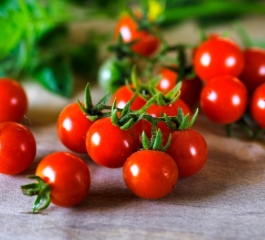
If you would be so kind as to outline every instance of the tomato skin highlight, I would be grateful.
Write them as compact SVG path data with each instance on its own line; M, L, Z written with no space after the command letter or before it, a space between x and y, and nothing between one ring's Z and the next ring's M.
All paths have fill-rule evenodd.
M197 48L194 59L194 68L196 73L202 81L208 82L215 77L223 75L230 75L234 77L238 77L241 73L243 69L244 65L244 58L243 51L231 40L224 38L219 37L215 37L208 40L204 42Z
M238 120L244 113L247 107L248 101L248 94L247 89L243 83L239 79L226 75L228 76L220 76L213 79L206 84L202 90L200 97L200 106L204 114L212 121L219 124L227 124L232 123Z
M188 129L181 131L176 131L172 132L172 138L171 143L169 147L166 152L168 154L173 158L176 163L178 167L179 173L179 178L183 178L191 176L195 174L202 169L206 162L208 154L208 149L207 144L205 140L201 134L196 131L192 129Z
M134 128L131 128L125 131L120 129L119 127L113 125L110 118L104 118L98 120L92 124L86 136L86 148L89 155L93 161L102 166L110 168L117 168L122 167L127 158L134 152L138 150L140 146L140 142L138 134Z
M260 127L264 129L265 127L265 82L258 87L256 89L252 95L251 97L250 104L250 111L251 115L255 121Z
M255 89L260 85L265 82L265 51L264 49L254 48L249 48L244 51L245 65L241 74L239 78L246 86L249 91L251 95Z
M146 31L142 30L138 30L138 26L136 22L129 16L128 15L124 15L118 22L115 29L115 31L114 36L117 40L120 34L122 38L125 43L128 43L137 40L137 42L131 46L132 51L141 55L149 57L149 56L153 55L158 48L160 44L160 40L151 34Z
M176 164L172 158L167 154L163 152L151 150L142 150L136 152L129 157L126 161L123 168L123 175L124 181L127 187L137 196L141 198L150 199L157 199L162 198L169 194L174 188L177 182L178 178L178 169Z
M89 128L92 124L93 122L90 121L81 110L78 104L79 103L73 103L68 105L63 109L59 115L57 122L57 133L60 140L67 148L75 152L80 153L87 153L86 149L85 140L86 135Z
M26 170L31 164L34 160L36 155L36 142L34 137L30 130L26 127L18 123L12 122L7 122L0 124L0 172L4 174L13 175L18 174Z
M28 108L28 102L26 94L23 88L19 83L14 80L4 78L0 80L0 123L12 121L13 122L19 122L26 113Z
M36 171L36 175L43 179L44 182L48 184L51 188L51 202L57 206L68 207L73 206L81 202L87 195L89 191L91 182L90 176L90 172L88 167L83 160L73 154L64 152L57 152L49 155L43 158L38 165Z

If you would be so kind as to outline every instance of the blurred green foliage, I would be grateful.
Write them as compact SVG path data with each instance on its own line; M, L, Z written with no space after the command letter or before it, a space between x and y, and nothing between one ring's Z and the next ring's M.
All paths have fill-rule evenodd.
M96 77L99 66L99 47L107 38L98 32L88 33L86 41L79 44L73 44L69 38L69 24L81 21L88 21L98 19L118 18L120 12L124 11L129 7L138 6L143 9L147 9L154 2L160 4L163 10L156 20L156 23L164 27L169 27L173 25L189 19L194 19L200 24L204 26L211 24L215 24L226 21L230 21L249 14L260 14L265 15L265 8L264 1L258 0L153 0L140 0L136 1L122 0L54 0L50 1L46 0L2 0L0 3L0 27L1 31L0 40L0 76L11 77L18 80L25 77L29 77L37 81L50 91L61 95L67 97L71 96L74 84L74 73L92 79ZM112 29L109 30L111 35ZM262 45L265 43L258 43Z

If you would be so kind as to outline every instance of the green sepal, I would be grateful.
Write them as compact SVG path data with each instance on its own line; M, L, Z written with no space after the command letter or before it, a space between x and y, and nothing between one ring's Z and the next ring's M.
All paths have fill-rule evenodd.
M117 116L116 100L116 99L115 97L113 104L112 103L111 116L111 120L112 124L118 127L120 127L119 120Z
M172 134L170 134L167 141L166 145L163 147L162 146L162 151L165 152L169 147L171 143L172 138Z
M177 129L182 130L188 129L187 128L190 116L189 112L187 115L185 115L180 124L179 128Z
M134 120L132 117L128 122L121 126L120 125L120 129L124 130L128 130L130 128L134 125Z
M161 106L163 106L167 104L164 97L162 93L160 93L155 96L157 96L156 100L157 98L157 104Z
M150 149L150 143L147 137L145 132L143 130L142 135L142 141L143 149L148 150Z
M172 130L176 130L176 125L174 124L173 123L168 116L164 113L163 117L164 117L165 122L168 128Z
M173 103L174 102L179 98L180 94L180 90L182 85L182 81L179 81L174 87L174 88L169 91L165 96L166 99L170 101L170 103Z
M93 107L91 95L89 82L88 84L87 82L85 89L84 96L84 101L85 107L88 111Z
M50 198L51 190L50 186L43 181L39 176L31 175L33 176L27 176L27 178L32 179L37 181L37 183L32 183L20 186L23 194L28 196L32 196L37 195L32 208L32 213L36 213L34 212L39 211L46 209L49 205L51 201L51 196Z
M155 139L152 147L153 150L161 150L162 148L161 149L162 145L162 133L160 129L158 129L156 133Z

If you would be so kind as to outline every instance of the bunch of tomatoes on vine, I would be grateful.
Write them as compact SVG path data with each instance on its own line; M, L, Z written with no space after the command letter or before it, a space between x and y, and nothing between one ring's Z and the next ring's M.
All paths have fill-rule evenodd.
M111 169L122 168L124 183L136 196L146 199L157 199L167 196L176 186L178 179L192 176L200 171L207 161L208 147L204 137L192 127L199 113L199 107L208 119L215 123L225 125L229 135L233 125L239 126L252 138L263 133L265 126L265 50L252 47L243 50L232 40L217 34L202 37L201 42L192 45L182 44L170 45L165 41L157 26L147 18L145 14L134 14L130 12L120 18L115 29L115 43L108 48L114 55L104 63L99 70L99 85L108 92L98 103L93 103L89 83L85 88L83 101L78 101L65 107L58 116L57 131L59 139L71 152L56 152L48 155L40 161L34 175L28 176L36 182L21 186L23 194L36 197L32 210L34 212L46 209L51 202L56 205L67 207L78 204L87 196L91 184L90 171L87 164L74 153L87 154L98 165ZM12 175L20 173L27 169L35 158L37 145L33 135L28 128L19 123L27 109L27 99L19 84L10 79L0 79L0 88L12 89L1 95L0 108L0 173ZM12 149L8 143L12 141ZM11 105L2 104L7 102Z

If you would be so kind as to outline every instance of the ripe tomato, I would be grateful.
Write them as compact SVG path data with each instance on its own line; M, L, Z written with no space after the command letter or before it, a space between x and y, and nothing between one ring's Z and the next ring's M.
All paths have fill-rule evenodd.
M133 92L125 85L121 87L114 93L114 94L111 100L111 105L116 97L116 106L119 108L123 109L126 104L130 101L133 96ZM138 110L145 105L146 101L142 98L139 96L137 96L131 105L131 109L134 110ZM141 136L142 130L142 121L144 120L141 120L132 127L138 132L139 136Z
M15 122L19 122L25 114L27 110L28 106L28 103L26 94L22 86L17 82L13 80L4 78L0 80L0 123L11 121Z
M163 152L151 150L142 150L136 152L129 157L126 161L123 168L123 175L124 181L126 185L133 193L139 197L147 199L158 199L164 197L170 193L173 189L177 182L178 178L178 169L176 164L172 158L167 154Z
M120 34L122 38L125 43L128 43L136 40L138 41L134 44L133 44L131 48L134 52L144 56L150 56L155 53L155 52L158 48L160 44L160 42L158 38L144 30L138 30L138 26L136 22L129 16L128 15L124 15L118 22L116 26L114 35L117 40Z
M244 57L243 53L239 47L231 40L220 37L214 37L216 38L211 38L200 45L196 51L194 59L194 65L195 71L199 77L201 79L206 82L210 81L213 78L222 75L230 75L234 77L239 76L243 69L244 65Z
M182 82L181 90L181 94L180 98L191 108L192 107L199 101L200 93L202 88L202 84L201 80L197 77L195 77L191 79L183 79ZM167 68L162 68L159 74L162 76L161 79L156 87L158 90L165 94L175 87L177 80L178 74L175 72Z
M188 177L197 173L205 164L207 159L208 151L207 145L205 140L201 134L196 131L192 129L188 129L183 131L173 131L171 143L169 147L166 152L168 154L173 158L176 163L178 167L179 173L179 177L183 178Z
M160 106L156 104L152 104L147 110L146 113L147 113L154 117L159 117L165 113L168 115L166 116L176 116L178 113L178 108L180 108L183 110L184 114L185 115L189 113L191 115L192 115L191 111L187 105L180 99L179 98L176 102L164 106ZM150 122L142 120L142 131L146 131L145 132L148 137L151 137L151 132L152 126ZM159 122L157 126L158 129L161 129L162 133L166 133L166 132L170 131L170 130L165 123L166 122Z
M265 83L265 51L264 49L254 48L249 48L244 51L245 65L241 74L239 78L246 86L250 93L254 93L253 92L257 87L263 83Z
M81 110L78 104L79 103L72 103L65 107L61 112L58 118L57 123L57 133L62 143L69 149L75 152L80 153L87 153L86 149L85 140L86 135L89 128L92 124L93 122L90 121Z
M14 175L22 172L28 168L34 160L36 153L36 142L34 137L30 130L24 126L18 123L12 122L7 122L0 124L0 172L6 174L10 175Z
M212 121L221 124L227 124L232 123L238 120L244 113L246 109L248 102L248 94L247 89L243 83L239 79L226 75L228 76L220 76L215 78L211 80L206 84L202 90L200 98L200 105L202 110L207 117Z
M251 97L250 104L250 109L251 115L255 121L261 128L265 128L265 82L258 87L256 89Z
M96 163L105 167L112 168L117 168L122 167L127 158L134 152L138 150L140 145L139 137L135 129L131 128L125 131L114 125L112 123L110 118L104 118L98 120L92 124L86 136L86 148L89 155Z
M83 160L73 154L64 152L57 152L49 155L42 159L38 165L36 171L36 176L39 176L44 182L50 186L51 190L51 202L57 206L68 207L75 205L81 202L87 195L89 191L91 182L90 173L88 167Z
M111 101L111 105L116 97L116 106L119 108L123 109L126 104L130 101L134 94L125 84L124 86L122 86L114 93L112 98ZM137 110L144 106L146 102L144 99L139 96L137 96L133 102L131 106L132 111L133 110Z

